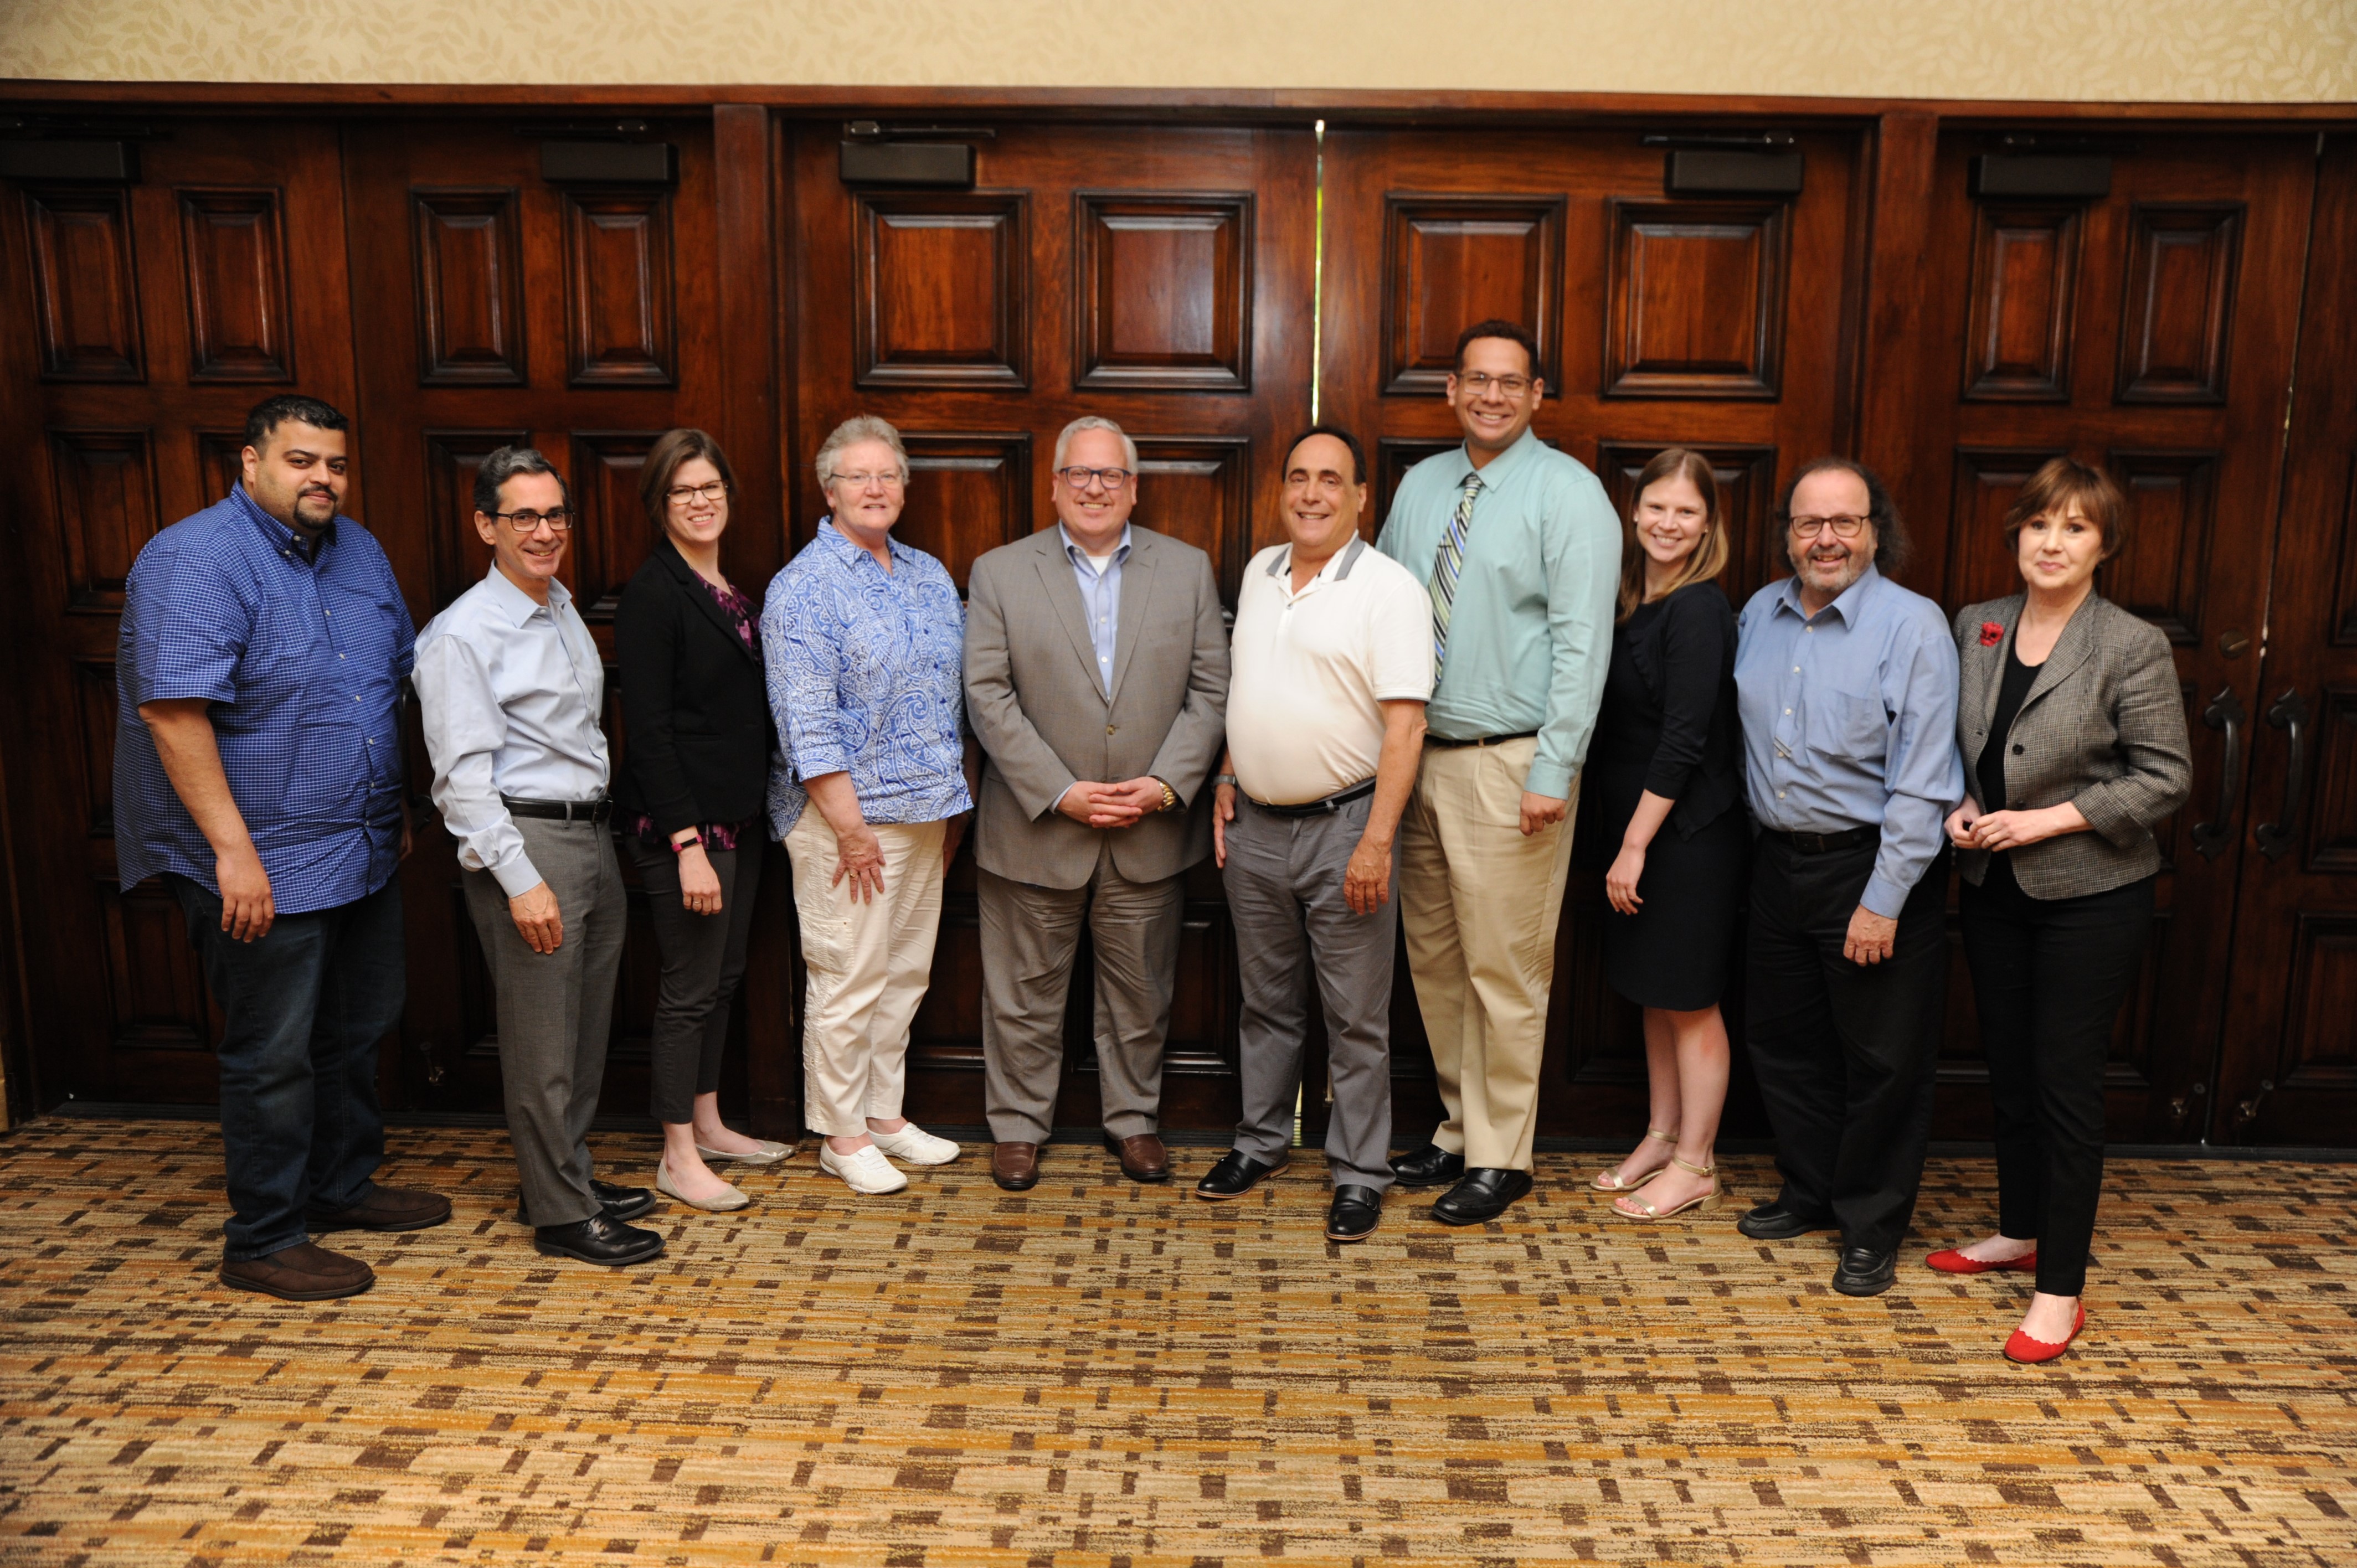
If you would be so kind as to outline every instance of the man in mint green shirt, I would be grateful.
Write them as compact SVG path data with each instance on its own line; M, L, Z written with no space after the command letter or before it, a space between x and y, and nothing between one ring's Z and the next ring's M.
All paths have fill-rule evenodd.
M1437 672L1418 781L1401 827L1401 925L1447 1117L1426 1145L1392 1162L1401 1187L1454 1186L1433 1208L1443 1223L1473 1224L1494 1217L1529 1191L1539 1071L1573 827L1572 808L1608 671L1623 531L1595 474L1530 431L1544 391L1533 337L1519 325L1491 319L1465 330L1446 393L1466 435L1463 446L1418 464L1403 480L1377 544L1428 587Z

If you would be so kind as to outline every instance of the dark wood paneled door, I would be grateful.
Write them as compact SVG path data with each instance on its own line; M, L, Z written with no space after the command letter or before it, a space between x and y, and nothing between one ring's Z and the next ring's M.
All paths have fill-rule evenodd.
M2357 361L2357 138L2333 136L2322 148L2290 418L2266 652L2247 727L2253 760L2240 844L2241 891L2229 961L2220 966L2218 928L2211 928L2187 964L2226 971L2232 996L2209 1129L2212 1142L2346 1146L2357 1126L2357 381L2349 368ZM2259 511L2234 506L2229 530L2257 529Z
M2250 860L2252 748L2267 746L2258 647L2268 627L2269 547L2313 184L2314 138L2151 135L2075 152L2109 158L2107 195L2029 199L1976 194L1975 161L2007 148L2000 131L1943 137L1924 282L1942 336L1920 346L1948 382L1925 446L1948 464L1946 504L1918 510L1919 585L1953 607L2019 590L2020 575L2000 533L2003 513L2035 468L2060 452L2110 470L2129 498L2129 544L2099 573L2099 589L2158 626L2174 644L2193 746L2192 801L2163 827L2158 919L2137 986L2119 1022L2107 1079L2111 1136L2136 1143L2197 1140L2216 1124L2207 1099L2221 1038L2248 1028L2248 1015L2225 1009L2232 979L2223 959L2237 882ZM1986 1137L1990 1117L1971 987L1959 940L1954 945L1938 1126L1945 1136Z
M158 878L116 892L111 793L116 710L114 657L126 575L140 549L160 529L224 497L236 473L245 413L264 396L300 390L350 409L356 384L343 285L346 228L334 126L308 122L215 121L145 142L135 184L21 184L0 205L0 288L11 329L0 334L0 414L17 455L0 484L6 511L7 627L16 677L5 705L14 847L39 1100L208 1103L217 1097L213 1016L178 906ZM372 493L356 474L349 504L364 517Z
M361 124L345 132L353 312L373 526L388 550L421 626L487 572L490 556L473 526L472 478L485 455L512 442L538 446L568 478L577 517L563 575L608 662L605 724L618 764L628 755L612 660L614 610L654 538L636 490L642 459L658 435L676 424L702 426L733 446L741 485L723 556L731 576L758 590L783 559L768 429L727 405L722 268L765 269L763 253L724 258L712 118L651 122L633 145L612 143L562 166L583 178L545 178L542 134L504 123ZM455 844L423 800L429 769L413 722L409 746L421 830L404 875L412 982L402 1049L388 1077L401 1104L429 1110L495 1112L500 1104L493 991L460 890ZM608 1114L645 1114L649 1036L660 961L628 849L631 914L601 1108ZM791 1010L781 854L737 1025L766 1068L791 1063ZM727 1099L741 1093L747 1051L731 1052ZM651 143L671 146L673 178L644 153ZM750 145L757 162L767 145L758 125Z
M1857 311L1859 138L1837 132L1800 134L1803 182L1798 194L1669 194L1666 154L1634 128L1575 132L1391 130L1329 125L1325 145L1322 414L1353 427L1369 445L1382 506L1410 466L1460 439L1442 389L1462 327L1492 317L1522 322L1539 339L1547 394L1534 428L1590 467L1624 507L1636 474L1664 446L1690 445L1713 460L1729 516L1735 553L1723 584L1735 601L1782 571L1769 519L1781 476L1842 442L1846 354ZM1643 1125L1644 1059L1639 1014L1603 983L1601 877L1576 873L1561 929L1539 1114L1542 1135L1619 1135ZM1394 1064L1400 1136L1413 1140L1440 1112L1404 956L1394 989ZM1731 1133L1763 1131L1756 1105L1739 1076L1727 1122Z
M848 187L840 175L841 119L803 124L792 130L788 213L793 261L783 292L797 328L791 364L798 406L785 454L796 543L811 538L823 506L808 462L831 427L856 412L882 414L904 433L914 473L899 536L943 559L962 587L975 555L1054 522L1048 480L1056 435L1071 418L1088 413L1115 419L1138 443L1141 475L1136 521L1207 550L1230 603L1252 550L1281 535L1274 515L1283 444L1308 418L1317 154L1311 131L1186 125L1002 124L976 139L978 174L972 191ZM1165 1082L1165 1126L1231 1129L1236 1118L1233 941L1216 874L1207 862L1191 875ZM931 989L912 1030L909 1104L912 1117L966 1126L983 1122L978 929L970 854L952 869ZM1074 979L1059 1124L1086 1126L1099 1121L1091 1006L1094 981L1084 951Z

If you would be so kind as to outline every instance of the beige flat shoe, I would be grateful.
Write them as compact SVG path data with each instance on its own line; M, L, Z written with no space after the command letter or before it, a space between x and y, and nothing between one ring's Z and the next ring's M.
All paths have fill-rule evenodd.
M1629 1199L1636 1205L1636 1210L1625 1208L1617 1200L1611 1207L1612 1212L1624 1219L1642 1222L1657 1222L1691 1210L1703 1211L1716 1209L1725 1202L1725 1196L1716 1180L1715 1166L1697 1166L1673 1155L1672 1164L1691 1174L1709 1178L1712 1186L1707 1190L1672 1208L1663 1210L1641 1197Z
M798 1144L788 1144L761 1140L759 1151L748 1153L732 1153L707 1148L700 1144L696 1145L698 1154L707 1162L726 1161L765 1165L782 1162L798 1152Z
M1632 1181L1621 1181L1620 1175L1620 1165L1616 1166L1593 1177L1589 1186L1595 1190L1610 1193L1618 1193L1635 1190L1660 1174L1659 1169L1647 1173ZM1677 1140L1674 1134L1666 1134L1648 1126L1645 1134L1645 1140L1663 1142L1674 1146Z
M659 1162L655 1186L662 1194L692 1208L712 1212L728 1212L741 1209L750 1205L752 1200L749 1196L733 1185L726 1185L722 1193L711 1198L701 1200L690 1197L682 1191L670 1177L667 1162Z

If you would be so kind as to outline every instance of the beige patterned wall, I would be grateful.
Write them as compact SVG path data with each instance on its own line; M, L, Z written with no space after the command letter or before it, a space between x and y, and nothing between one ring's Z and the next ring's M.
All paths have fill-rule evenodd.
M631 84L807 83L908 85L1468 89L2220 102L2357 102L2357 0L0 0L0 74L15 77L176 81Z

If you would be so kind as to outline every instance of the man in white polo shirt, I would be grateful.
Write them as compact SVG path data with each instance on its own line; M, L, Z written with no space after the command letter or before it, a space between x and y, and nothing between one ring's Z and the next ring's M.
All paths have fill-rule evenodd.
M1216 780L1215 845L1239 944L1243 1113L1234 1145L1196 1186L1199 1198L1237 1198L1287 1164L1308 1020L1305 971L1315 974L1328 1029L1332 1111L1326 1145L1334 1194L1325 1234L1334 1241L1360 1241L1376 1228L1390 1171L1389 1013L1397 924L1395 833L1416 776L1433 676L1429 596L1409 571L1370 547L1357 532L1368 498L1362 448L1348 431L1319 424L1296 441L1286 461L1282 505L1289 542L1259 552L1244 573L1232 634L1227 760Z

